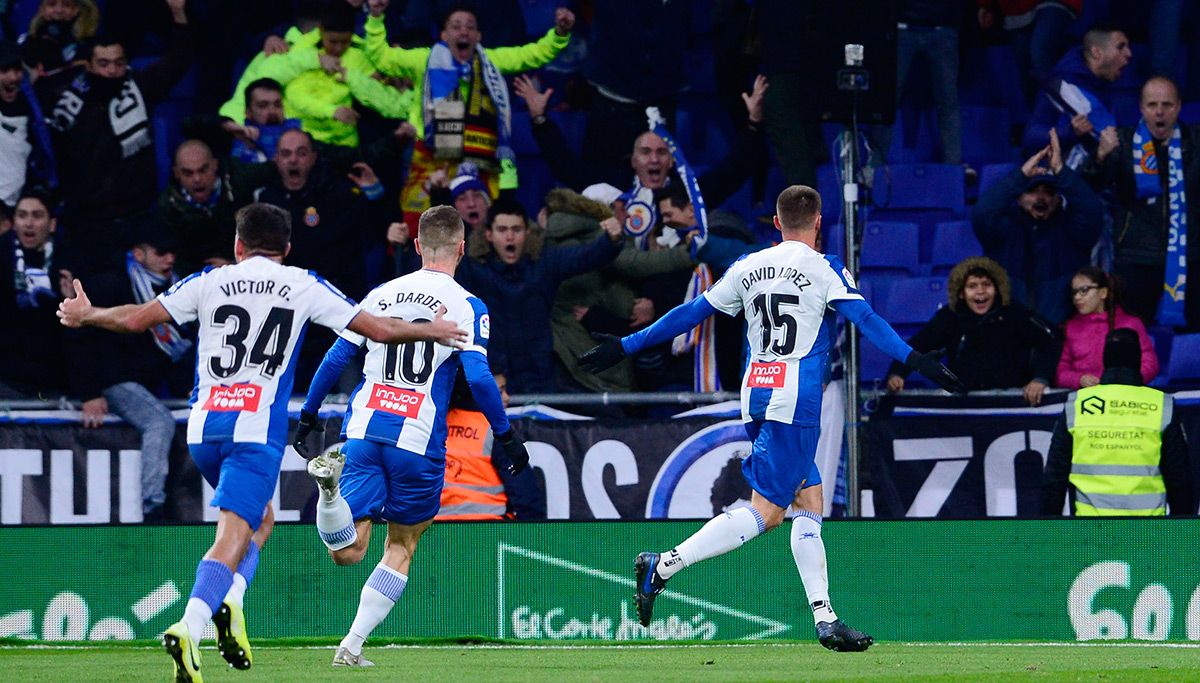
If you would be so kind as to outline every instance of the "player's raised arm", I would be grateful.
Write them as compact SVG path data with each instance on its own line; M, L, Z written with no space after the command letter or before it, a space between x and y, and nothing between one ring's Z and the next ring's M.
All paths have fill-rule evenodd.
M443 306L432 322L422 323L414 323L386 317L381 317L361 310L351 321L347 329L379 343L389 344L422 341L430 341L460 349L468 338L467 332L461 329L456 322L443 319L446 310Z
M865 337L881 350L902 363L925 376L947 391L954 393L967 393L966 387L962 383L950 370L940 363L936 353L924 354L914 350L900 338L893 328L862 299L831 300L830 305L858 327Z
M611 335L595 335L600 344L581 355L578 360L581 367L594 373L599 373L615 365L628 355L632 355L644 348L656 345L667 341L694 328L718 310L704 296L698 296L689 302L675 307L652 325L640 331L622 338Z
M60 302L57 315L63 325L72 328L78 328L86 325L93 326L119 333L140 333L156 325L172 321L165 307L156 299L140 304L130 304L107 308L92 306L80 280L74 279L73 284L75 296Z

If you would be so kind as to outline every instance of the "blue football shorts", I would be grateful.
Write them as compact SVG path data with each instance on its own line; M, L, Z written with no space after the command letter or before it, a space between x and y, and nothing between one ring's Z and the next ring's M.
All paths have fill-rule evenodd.
M262 444L229 442L225 441L189 444L190 453L203 477L216 490L211 506L233 512L247 522L252 530L257 530L262 521L266 505L271 501L278 481L283 452L282 448Z
M342 449L346 462L340 480L341 493L349 505L355 521L366 518L379 519L403 525L414 525L433 518L439 510L445 472L445 459L435 459L387 444L361 439L348 439Z
M745 424L752 443L751 454L745 459L742 466L744 477L753 489L775 504L785 509L791 505L798 491L822 483L815 459L821 428L813 426L801 426L771 421L756 421Z

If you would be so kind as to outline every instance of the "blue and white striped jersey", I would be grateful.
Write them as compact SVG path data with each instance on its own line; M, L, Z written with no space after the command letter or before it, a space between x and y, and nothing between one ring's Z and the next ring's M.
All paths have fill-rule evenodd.
M703 294L715 309L731 315L745 311L749 352L741 390L743 421L767 420L809 426L819 426L822 383L830 348L832 316L826 317L827 304L841 300L862 300L851 275L834 255L826 256L798 241L786 241L771 248L746 255L731 266L720 280Z
M363 379L350 398L344 431L346 438L376 441L435 458L445 458L446 418L456 374L460 365L459 353L476 353L485 356L490 324L486 306L445 273L431 270L421 270L380 285L364 299L359 308L376 315L398 318L411 322L432 321L442 306L446 308L445 319L455 322L470 335L462 351L431 342L380 344L349 331L342 332L340 337L358 346L367 345Z
M196 380L188 426L188 443L227 441L276 445L281 448L286 444L288 431L287 407L292 391L298 345L310 320L339 332L345 328L357 313L353 302L315 273L283 265L260 255L236 264L203 271L183 279L157 298L177 324L199 321Z

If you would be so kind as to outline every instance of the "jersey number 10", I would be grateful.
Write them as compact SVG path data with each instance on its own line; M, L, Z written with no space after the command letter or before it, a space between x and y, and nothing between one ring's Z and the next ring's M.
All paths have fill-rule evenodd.
M434 343L423 341L387 345L382 372L385 382L394 383L398 376L401 382L414 386L425 384L434 370ZM422 318L410 320L414 323L429 323L429 319ZM421 355L421 365L418 370L417 365L417 355Z

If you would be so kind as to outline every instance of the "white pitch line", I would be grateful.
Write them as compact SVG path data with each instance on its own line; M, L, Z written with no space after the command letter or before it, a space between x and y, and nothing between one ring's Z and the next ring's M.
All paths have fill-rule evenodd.
M603 643L590 644L585 640L576 644L513 644L491 643L430 645L392 643L375 647L370 649L431 650L605 650L651 650L715 648L722 649L811 647L816 644L808 641L796 642L710 643L705 642L672 644L642 643L617 644ZM1156 642L954 642L884 642L876 642L875 647L906 647L917 648L940 647L985 648L1034 648L1045 647L1068 648L1155 648L1200 649L1200 643ZM113 649L110 645L70 644L56 645L41 643L32 643L28 645L0 644L0 650L102 650ZM260 645L255 649L280 651L293 650L333 650L337 645L286 646ZM120 649L141 650L159 650L159 646L124 646ZM215 650L215 646L205 645L202 650Z

